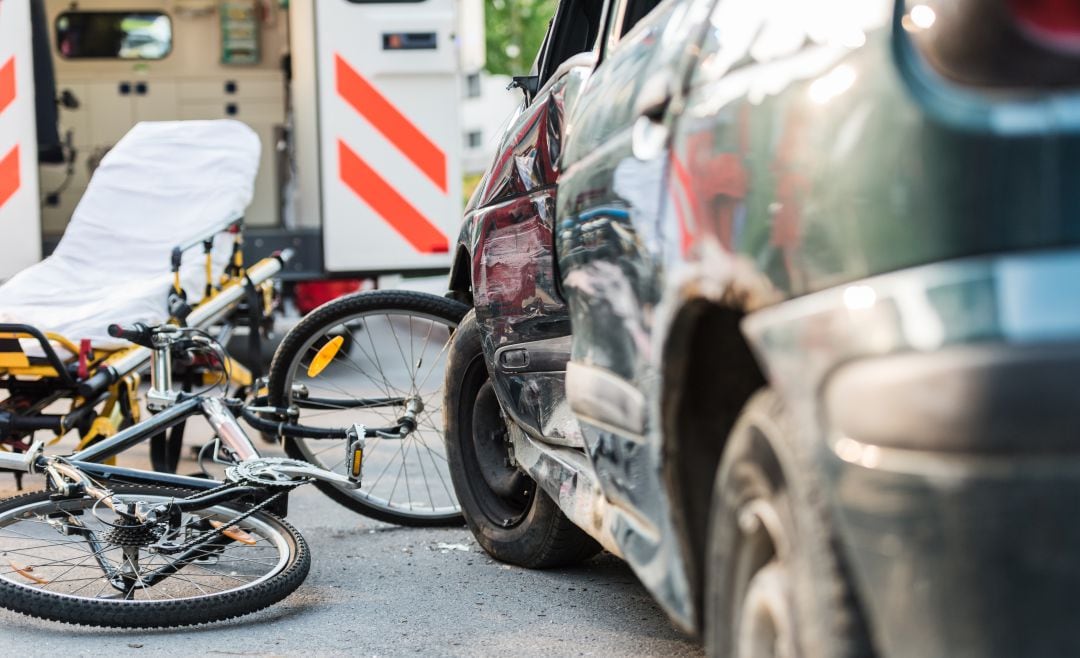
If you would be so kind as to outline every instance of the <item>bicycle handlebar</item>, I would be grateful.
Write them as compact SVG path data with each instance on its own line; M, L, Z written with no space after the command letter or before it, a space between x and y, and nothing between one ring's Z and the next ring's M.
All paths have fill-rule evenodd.
M111 324L108 328L108 334L115 338L120 338L145 347L153 348L152 337L153 329L145 324L137 321L134 325L129 328L124 327L118 324Z

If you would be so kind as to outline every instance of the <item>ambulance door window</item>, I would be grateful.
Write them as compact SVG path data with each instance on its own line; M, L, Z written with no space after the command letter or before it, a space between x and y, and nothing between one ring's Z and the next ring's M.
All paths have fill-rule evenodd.
M172 26L170 17L160 12L85 11L72 10L60 14L55 21L57 50L66 59L98 58L103 59L152 60L165 58L172 51Z

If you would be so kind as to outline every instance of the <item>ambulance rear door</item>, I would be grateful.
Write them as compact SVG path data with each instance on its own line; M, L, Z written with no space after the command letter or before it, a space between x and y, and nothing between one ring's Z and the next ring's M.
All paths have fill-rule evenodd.
M4 238L0 243L0 279L5 279L38 261L41 255L40 214L37 168L37 148L30 9L27 0L0 0L0 225Z
M324 266L328 272L406 272L449 267L448 247L461 219L461 151L459 59L455 37L457 0L374 2L366 0L316 0L314 15L318 105L318 133Z

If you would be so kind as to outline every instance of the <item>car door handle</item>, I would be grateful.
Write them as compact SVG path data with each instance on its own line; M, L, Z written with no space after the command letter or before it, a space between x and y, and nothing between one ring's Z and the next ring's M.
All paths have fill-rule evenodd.
M667 75L653 75L642 86L635 104L635 115L657 123L662 122L672 102L674 95L671 88L671 77Z
M652 75L642 86L635 103L636 118L632 127L631 146L634 157L642 161L652 160L660 155L666 147L669 134L665 121L673 99L671 76L665 75Z

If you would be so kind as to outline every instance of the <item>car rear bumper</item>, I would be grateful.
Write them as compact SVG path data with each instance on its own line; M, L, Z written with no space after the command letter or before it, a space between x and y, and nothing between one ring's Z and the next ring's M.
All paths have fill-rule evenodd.
M1075 627L1074 602L1080 589L1080 423L1075 423L1080 407L1080 345L1024 346L994 344L940 349L931 362L921 353L875 358L836 370L824 386L829 440L820 445L843 542L883 655L895 656L958 656L1077 655L1080 651L1080 630Z
M871 631L882 656L1059 656L1080 654L1080 631L1076 624L1075 602L1080 588L1080 524L1076 521L1080 499L1080 458L1042 456L1030 458L941 457L927 453L905 456L896 471L890 455L880 456L877 466L868 467L836 459L829 469L840 539Z
M1080 251L1057 251L972 259L910 269L788 302L749 317L744 328L820 457L840 542L878 650L885 656L1080 655L1080 632L1071 605L1080 589L1080 421Z

